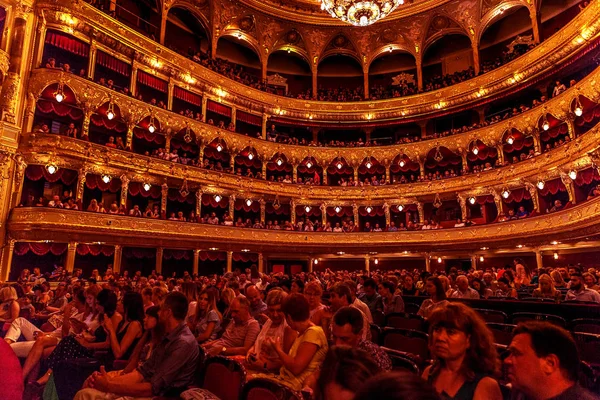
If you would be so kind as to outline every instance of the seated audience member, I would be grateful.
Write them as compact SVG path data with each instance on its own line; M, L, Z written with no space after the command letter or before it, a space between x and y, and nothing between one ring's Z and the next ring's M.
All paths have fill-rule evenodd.
M387 372L389 373L378 374L364 382L360 390L352 397L344 398L344 400L348 399L359 400L440 400L440 396L436 392L434 388L416 375L411 373L401 372Z
M285 315L286 320L290 327L297 332L298 336L293 343L288 354L283 349L283 344L280 338L267 338L266 343L276 354L282 365L277 380L295 390L299 390L304 387L306 379L314 373L323 361L328 349L327 339L321 327L316 326L309 320L309 307L308 302L302 294L291 294L284 299L282 306L282 311Z
M597 280L593 273L588 272L583 274L583 278L587 289L598 291L600 290L600 286L597 284Z
M510 282L507 278L503 277L497 280L497 289L494 295L495 297L518 298L516 289L510 286Z
M432 313L429 319L429 338L431 353L435 364L426 368L422 377L437 390L441 397L455 399L502 399L500 388L494 377L499 374L500 362L495 348L493 344L493 335L481 317L472 309L462 303L449 303L444 308L439 308Z
M347 284L339 282L333 285L330 289L330 307L322 311L323 316L317 317L321 322L321 326L329 339L331 336L331 323L333 316L340 308L350 306L360 310L363 317L363 339L366 340L370 339L370 326L366 316L364 314L352 301L351 290Z
M559 200L555 200L552 207L546 211L549 213L556 212L562 210L564 207L561 201Z
M385 315L393 313L399 313L404 312L404 302L401 295L395 293L396 289L395 284L389 281L385 281L379 284L379 293L381 296L383 304L383 310Z
M532 297L546 298L553 299L559 301L562 297L561 292L555 288L552 278L547 274L541 274L538 279L538 288L535 289L532 294Z
M551 323L539 321L528 321L519 324L514 331L514 336L509 347L509 355L503 360L507 370L508 379L512 385L513 393L512 398L522 400L596 400L600 398L584 389L577 383L580 361L576 344L569 332Z
M293 343L297 337L297 332L288 326L284 315L282 311L282 303L287 294L281 290L277 289L272 289L267 296L267 311L268 319L263 326L253 346L246 356L246 364L250 369L272 372L278 372L282 365L277 355L266 342L267 338L274 338L282 343L282 348L285 353L288 353Z
M383 311L383 306L381 294L377 293L377 283L373 279L369 278L364 281L363 290L365 291L358 298L365 303L368 307L371 313L372 314L378 311Z
M207 343L203 345L209 355L240 355L245 356L254 343L260 331L260 324L250 314L250 303L246 297L235 297L231 304L229 310L232 320L226 328L221 338Z
M317 325L321 326L320 322L320 318L322 315L322 311L328 307L321 303L321 299L323 292L323 288L319 282L315 281L311 281L306 284L304 290L304 294L308 301L309 305L310 312L309 312L311 321Z
M6 286L0 289L0 324L11 323L19 317L20 310L20 306L16 299L18 299L17 292L12 286Z
M404 278L404 282L401 287L402 295L407 296L419 296L420 292L415 286L413 277L407 274Z
M205 290L199 295L196 307L195 314L188 318L188 325L192 331L196 336L197 341L201 344L207 341L212 341L216 340L221 330L221 325L223 318L216 305L216 293L212 290Z
M391 370L392 366L389 356L376 344L368 340L363 340L363 321L361 312L357 309L352 307L342 307L333 315L332 332L332 343L337 346L349 346L363 350L368 353L373 360L377 364L379 369L383 371Z
M321 366L316 386L317 398L324 400L346 400L353 399L355 394L362 386L366 380L376 375L380 372L378 365L370 358L368 353L360 349L354 348L347 346L336 346L330 348Z
M472 279L471 286L480 296L480 298L486 299L491 296L493 295L491 289L485 287L484 283L478 278L476 277Z
M444 307L448 302L446 299L446 291L443 286L441 279L438 277L429 277L426 282L425 286L425 290L430 297L430 298L423 301L417 314L427 319L428 319L433 311L440 307Z
M246 286L245 290L246 296L250 303L250 312L252 317L256 319L261 323L266 320L265 314L267 310L267 304L262 300L260 291L256 287L256 286L251 284Z
M155 348L150 358L132 372L121 375L107 374L103 368L98 372L94 373L86 382L83 389L77 393L74 400L95 400L124 397L147 397L171 395L177 395L184 390L192 383L197 366L197 359L199 354L197 342L185 322L188 309L187 299L182 293L172 292L167 296L158 313L159 321L163 326L165 331L165 337Z
M589 192L588 197L587 195L587 200L590 200L596 197L600 196L600 186L599 186L592 188Z
M480 297L479 293L475 290L469 287L469 282L467 277L463 275L457 277L456 284L457 288L451 292L449 296L450 298L473 299L479 299Z
M151 306L145 310L144 327L144 334L137 344L125 368L119 372L122 375L132 372L149 359L153 352L162 340L164 335L164 329L162 323L159 322L159 313L160 307L156 306Z
M597 291L589 289L585 287L582 274L579 271L573 270L570 275L569 289L565 297L566 301L572 300L573 301L584 301L591 302L600 303L600 295Z

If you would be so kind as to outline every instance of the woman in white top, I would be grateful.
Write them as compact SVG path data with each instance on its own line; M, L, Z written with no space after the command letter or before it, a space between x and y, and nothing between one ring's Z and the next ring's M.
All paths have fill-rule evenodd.
M436 309L443 306L449 302L446 299L446 293L440 279L436 277L429 277L426 282L425 289L430 296L430 299L424 300L417 314L427 319L432 313Z

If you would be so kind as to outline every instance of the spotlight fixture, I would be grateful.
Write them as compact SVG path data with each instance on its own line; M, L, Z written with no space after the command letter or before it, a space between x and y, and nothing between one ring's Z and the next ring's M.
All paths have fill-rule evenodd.
M474 197L469 197L468 200L471 205L474 205L476 202L476 198Z
M316 265L320 262L319 261L318 259L314 259L313 262L314 265Z
M573 170L571 170L568 175L569 175L569 177L573 180L575 180L577 177L577 171Z
M556 252L554 252L553 257L556 261L557 260L559 259L559 254Z
M156 128L154 124L154 117L151 117L149 123L148 127L148 131L151 133L154 133L156 130Z
M311 161L310 160L306 162L306 167L310 169L310 167L311 169L313 165Z
M340 161L338 161L336 165L337 169L342 169L343 165L344 164Z
M287 48L287 53L290 54L291 53L291 49L289 48Z
M248 157L249 160L253 160L254 156L255 155L251 152L249 152Z
M47 172L51 175L55 174L58 170L58 168L54 162L49 162L45 167Z
M370 160L368 161L367 161L365 165L367 169L370 169L372 166L372 164Z
M216 149L219 153L220 152L223 150L223 147L219 142L216 147Z
M479 151L478 147L474 147L472 150L472 152L474 155L478 155Z
M374 260L374 264L377 265L379 264L379 262L378 258L375 258Z
M438 263L442 263L443 261L441 257L438 257L437 261Z
M577 117L581 117L583 113L583 107L579 99L579 97L577 97L576 104L574 112Z
M241 252L250 252L250 249L241 249Z
M560 243L557 241L552 241L551 244L553 245L557 245Z
M111 180L112 179L111 176L107 175L108 174L104 174L101 176L101 180L106 184L108 184Z
M280 158L279 157L276 161L276 163L279 167L280 166L283 164L283 160Z
M481 250L484 251L489 249L489 247L481 247Z
M304 208L306 213L310 212L311 210L311 206L307 206L309 205L305 206L305 208Z
M516 246L518 248L520 248L518 249L525 247L521 244L520 244Z
M143 186L143 188L146 192L150 190L151 188L151 184L147 183L144 183Z
M338 213L343 209L339 206L336 206L334 209L335 212Z
M343 255L346 253L342 251L339 251L335 254L339 255Z
M246 199L246 204L249 208L252 204L254 202L250 199Z
M61 103L65 98L64 92L63 89L63 84L59 82L56 92L53 93L55 100L59 103Z
M210 247L212 248L208 248L208 250L212 251L216 251L220 249L216 247Z
M389 52L391 53L393 51L393 47L391 45L388 49Z
M545 185L545 182L543 180L539 180L536 185L540 190L544 189Z
M370 214L372 212L373 208L371 206L367 206L365 210Z
M115 118L114 105L112 102L113 101L110 101L108 107L106 115L108 120L112 120Z
M406 164L404 160L401 159L399 163L399 165L401 168L405 166L405 164Z
M214 200L218 203L222 200L222 196L217 194L213 196Z
M508 188L504 188L501 193L501 194L504 199L508 199L508 198L510 195L510 190Z
M484 256L480 256L479 259L480 262L484 262Z
M544 131L548 131L550 127L550 125L547 119L546 115L545 115L543 120L542 127Z
M404 210L404 206L402 205L397 205L397 209L400 213L401 212Z
M507 143L510 145L512 145L514 142L514 138L511 136L510 135L507 139Z

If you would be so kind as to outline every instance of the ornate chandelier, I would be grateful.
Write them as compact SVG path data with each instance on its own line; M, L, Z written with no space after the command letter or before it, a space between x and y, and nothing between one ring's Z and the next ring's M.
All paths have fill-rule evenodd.
M405 0L321 0L321 9L327 11L333 17L357 26L368 26L385 17L395 10L399 6L403 4Z

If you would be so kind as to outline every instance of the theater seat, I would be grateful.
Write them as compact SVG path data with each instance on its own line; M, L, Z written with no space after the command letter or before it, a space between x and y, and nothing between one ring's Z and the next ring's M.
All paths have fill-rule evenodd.
M524 312L513 313L511 320L512 324L518 324L519 322L523 322L532 320L545 321L549 322L561 327L565 328L567 324L566 323L565 319L559 316L548 314L544 314Z
M600 334L600 319L587 319L583 318L581 319L576 319L570 322L570 327L571 331L576 332L589 333L596 334Z
M581 360L585 361L595 368L600 368L600 335L596 334L584 333L577 332L572 334L574 338L578 348Z
M293 390L290 388L275 381L261 378L251 379L244 385L242 394L240 398L242 400L303 400L302 394Z
M370 324L371 340L374 343L379 345L381 344L382 332L382 328L377 325L373 324Z
M484 309L475 309L478 313L486 322L495 323L502 323L502 324L507 322L508 318L507 314L503 312L498 310Z
M382 345L385 347L414 354L419 357L419 365L423 365L429 356L428 342L429 336L425 333L419 331L404 329L386 327L383 331Z
M372 314L373 323L376 325L380 326L384 326L385 322L385 314L380 310L376 310L375 312L371 312Z
M389 357L392 362L392 369L395 371L410 372L415 374L420 375L420 369L418 365L419 359L418 357L411 353L405 352L384 347L381 347L382 351L383 349Z
M208 398L212 394L220 400L239 400L246 378L246 371L240 362L221 356L209 357L205 364L202 388L196 388L188 390L182 393L181 397L185 399L204 398Z
M426 332L424 318L418 315L411 314L405 313L391 313L386 316L385 326L389 327L407 329L409 329Z
M405 307L404 309L405 313L413 314L417 314L420 309L420 307L418 304L412 303L405 303Z
M512 342L513 332L517 325L509 324L491 323L487 323L488 328L491 330L494 336L494 343L507 346Z

